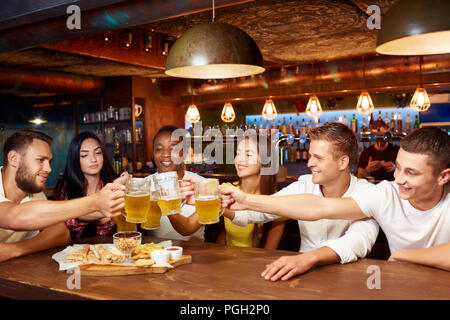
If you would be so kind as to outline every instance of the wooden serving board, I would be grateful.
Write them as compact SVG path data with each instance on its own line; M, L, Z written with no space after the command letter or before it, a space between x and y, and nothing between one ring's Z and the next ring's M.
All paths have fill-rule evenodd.
M90 264L88 265L83 265L79 266L80 271L81 275L92 276L110 276L129 275L133 275L155 273L164 273L172 268L164 267L140 266L130 266L110 265L106 265ZM169 260L169 262L172 266L176 268L178 266L191 263L192 261L192 255L183 255L180 259L174 260Z

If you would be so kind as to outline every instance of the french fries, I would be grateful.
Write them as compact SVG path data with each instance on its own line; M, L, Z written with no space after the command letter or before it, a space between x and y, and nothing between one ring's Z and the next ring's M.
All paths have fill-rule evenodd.
M153 243L148 243L141 245L132 252L132 257L134 260L145 259L151 259L151 252L157 250L163 249L163 246L159 245L157 245L152 242Z

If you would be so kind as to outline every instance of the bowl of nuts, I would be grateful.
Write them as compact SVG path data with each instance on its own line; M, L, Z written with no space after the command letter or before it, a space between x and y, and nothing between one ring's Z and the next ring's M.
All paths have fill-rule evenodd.
M132 261L131 256L131 252L141 245L142 234L140 232L132 231L125 231L123 232L118 232L113 235L113 242L115 246L121 253L125 254L128 261Z

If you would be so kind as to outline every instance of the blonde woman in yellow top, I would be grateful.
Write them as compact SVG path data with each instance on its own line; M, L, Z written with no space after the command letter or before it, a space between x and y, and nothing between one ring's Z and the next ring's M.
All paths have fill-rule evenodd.
M266 170L271 174L261 174L264 167L269 167L276 164L272 161L268 161L272 158L270 152L272 151L270 137L260 136L256 137L250 136L241 140L238 144L234 162L239 180L231 185L239 188L245 192L255 194L269 195L276 192L276 170ZM260 243L264 233L263 225L253 224L248 224L244 227L235 225L226 217L228 212L224 212L224 222L225 228L219 236L216 242L230 246L245 247L263 247L267 249L277 249L279 243L284 230L285 218L281 218L271 223L267 228L266 240L264 244ZM176 229L184 229L187 233L199 227L197 215L193 215L180 221ZM183 182L181 189L184 196L188 197L193 195L192 186L192 181L187 177ZM264 154L260 150L259 145L263 146ZM265 161L260 161L263 157Z

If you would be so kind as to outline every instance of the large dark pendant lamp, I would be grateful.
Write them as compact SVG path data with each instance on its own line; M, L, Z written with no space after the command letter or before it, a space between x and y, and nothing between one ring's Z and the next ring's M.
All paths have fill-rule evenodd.
M199 24L186 31L180 38L176 40L169 52L166 63L166 74L172 76L185 78L202 79L220 79L247 76L261 73L265 71L262 55L256 43L247 33L236 27L228 24L215 22L214 9L214 1L213 3L213 22Z
M381 20L381 28L378 34L376 51L381 54L398 55L420 55L450 53L450 0L397 0Z

